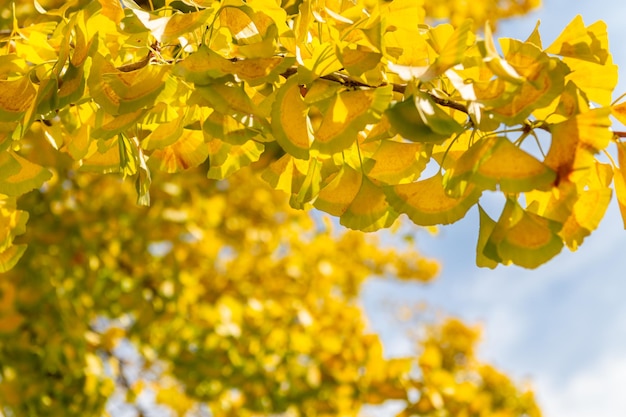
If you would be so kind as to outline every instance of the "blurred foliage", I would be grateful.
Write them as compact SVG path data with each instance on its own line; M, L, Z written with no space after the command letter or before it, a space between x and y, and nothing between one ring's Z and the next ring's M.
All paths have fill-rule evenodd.
M472 19L476 28L482 28L488 21L494 30L498 22L503 19L524 15L540 7L542 2L541 0L476 0L472 1L468 0L423 0L423 3L427 18L432 21L448 21L456 26L460 25L466 19Z
M0 405L5 416L116 416L115 410L127 403L149 416L141 397L155 392L157 401L180 415L198 415L201 403L215 416L356 416L363 404L380 404L393 398L406 403L404 415L459 415L456 410L467 410L472 415L539 415L530 393L515 389L507 378L477 363L471 350L477 335L458 322L450 321L424 342L420 358L385 358L378 336L367 333L365 318L356 298L362 281L373 274L428 282L436 273L438 265L413 251L384 250L373 236L337 228L327 216L290 209L281 194L268 188L246 169L225 181L208 181L201 167L178 175L155 179L151 208L134 205L134 189L119 177L76 172L70 159L53 152L40 152L50 145L34 138L31 146L23 150L30 157L55 168L54 178L42 189L31 192L19 201L32 212L29 229L19 240L30 245L18 265L0 280Z

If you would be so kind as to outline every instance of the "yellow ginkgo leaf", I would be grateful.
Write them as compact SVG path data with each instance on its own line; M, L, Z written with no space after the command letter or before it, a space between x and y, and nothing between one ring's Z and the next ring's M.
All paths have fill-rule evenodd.
M492 233L496 223L482 208L479 203L478 207L479 211L479 233L476 251L476 265L479 267L485 267L493 269L502 261L499 256L494 259L485 254L485 247ZM491 256L497 255L494 252Z
M166 65L155 65L149 64L141 68L130 71L121 71L117 69L100 54L95 54L91 71L87 82L91 94L96 102L111 114L131 113L139 109L152 106L155 100L164 89L172 85L173 81L168 81L168 75L171 68Z
M365 176L363 176L358 192L340 219L342 225L355 230L360 230L366 232L370 232L391 226L398 216L398 214L389 203L383 190L369 179Z
M309 126L307 114L308 114L308 107L301 96L300 87L297 77L290 77L278 91L275 102L272 107L272 119L271 124L274 137L280 146L287 152L293 156L300 159L308 159L310 144L313 138Z
M85 157L80 160L80 171L103 173L108 173L121 172L120 146L118 142L118 137L114 137L106 140L100 140L91 142L90 147Z
M200 130L183 129L182 133L176 142L161 149L157 149L152 153L151 158L160 161L160 169L169 173L179 172L199 165L205 161L209 154L209 147L204 140L204 133Z
M442 183L443 179L441 173L437 174L427 179L412 183L385 187L387 198L392 207L400 213L406 213L413 222L422 226L429 226L453 223L464 217L465 213L477 202L481 194L481 190L472 185L468 186L463 195L459 198L450 197L446 192Z
M45 168L31 162L12 151L0 152L0 193L9 196L18 196L40 187L48 180L52 177L52 173Z
M208 178L215 179L223 179L242 168L249 165L254 162L258 161L264 149L264 145L255 141L250 140L240 145L234 145L215 139L208 142L210 167L207 174Z
M588 61L603 65L610 55L608 49L608 36L606 23L601 20L587 27L585 27L582 17L578 14L568 25L557 38L546 50L546 52L559 55Z
M392 140L381 140L380 145L371 157L373 162L367 172L368 177L387 184L393 185L415 181L423 170L430 159L430 155L432 151L432 146L427 144L415 143L405 143Z
M289 194L296 194L302 187L306 174L308 166L308 161L297 159L288 154L285 154L277 160L270 164L262 173L262 178L270 184L274 189L281 190Z
M5 122L17 120L30 108L36 97L37 92L27 76L25 76L11 80L0 80L0 122Z
M515 200L508 199L500 217L485 245L484 254L489 258L504 263L512 263L527 268L536 268L558 254L562 250L563 242L557 234L561 227L560 223L552 221L530 212L523 210Z
M461 182L469 181L484 189L496 190L496 188L506 193L516 193L538 189L545 189L550 187L556 178L556 173L550 168L503 137L493 136L483 139L476 143L458 159L453 168L446 172L447 187L453 189L459 186Z
M614 177L614 187L621 216L623 221L624 229L626 229L626 178L625 180L626 173L623 169L615 168Z
M339 172L328 178L328 183L321 190L313 205L318 209L326 212L335 216L341 216L347 211L360 189L363 179L363 175L349 166L343 166Z
M7 196L0 195L0 251L4 251L11 246L15 237L24 233L26 229L26 223L29 217L28 212L16 209L16 198Z
M314 133L314 141L311 147L325 154L331 154L339 152L347 148L355 142L359 131L363 129L368 123L374 123L378 121L391 100L392 90L391 86L374 89L350 91L338 93L324 114L319 127Z

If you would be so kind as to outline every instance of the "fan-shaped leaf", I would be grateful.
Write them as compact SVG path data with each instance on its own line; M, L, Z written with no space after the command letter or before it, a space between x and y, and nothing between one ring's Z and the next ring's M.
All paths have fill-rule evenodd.
M562 249L563 243L557 232L561 229L561 224L547 219L530 212L523 210L515 200L508 199L502 213L485 246L484 254L490 259L505 263L511 263L527 268L535 268L546 262L558 254Z
M358 132L364 128L366 124L375 122L380 119L382 112L386 109L391 98L391 86L374 89L351 91L345 91L337 94L329 107L326 111L319 127L314 133L314 141L311 148L318 150L322 153L331 154L344 150L356 141Z
M544 189L550 187L556 178L556 173L538 160L516 146L506 138L492 136L479 141L460 157L452 169L446 172L447 188L454 189L464 182L470 181L481 188L493 190L497 188L504 192L511 193L516 193L538 189Z
M9 196L18 196L40 187L48 180L52 177L52 173L48 170L31 162L12 151L0 152L0 193Z
M439 173L427 179L412 183L385 187L387 198L391 206L400 213L406 213L413 222L419 225L428 226L453 223L464 217L465 213L478 201L482 191L472 185L468 186L461 198L451 198L446 192L442 184L443 177Z
M273 135L280 146L287 152L293 156L300 159L308 159L310 144L313 139L310 130L307 116L308 112L308 108L303 99L300 92L300 88L297 77L291 77L279 89L274 103L272 107L272 119L271 123Z
M205 143L203 132L199 130L182 129L184 130L176 142L161 149L156 149L150 157L160 161L160 169L170 173L177 172L198 166L206 160L209 155L209 146Z

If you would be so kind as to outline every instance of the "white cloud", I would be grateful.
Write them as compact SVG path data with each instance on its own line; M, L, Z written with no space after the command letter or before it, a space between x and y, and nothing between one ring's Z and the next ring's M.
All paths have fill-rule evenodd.
M619 355L606 356L596 362L589 364L577 372L567 381L555 380L546 376L535 381L537 394L545 415L549 417L622 417L626 408L626 396L624 392L626 385L626 351ZM581 358L581 362L585 363L585 358Z

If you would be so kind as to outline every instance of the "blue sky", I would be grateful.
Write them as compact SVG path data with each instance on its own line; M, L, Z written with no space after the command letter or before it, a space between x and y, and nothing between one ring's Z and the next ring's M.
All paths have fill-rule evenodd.
M622 417L626 409L626 306L624 300L626 293L626 236L617 205L613 201L600 228L590 236L576 253L566 250L554 260L534 271L513 267L499 267L495 270L479 269L474 265L475 245L478 228L477 212L473 209L463 221L441 229L438 237L430 237L425 231L418 234L419 246L423 253L441 260L443 269L438 279L429 286L373 280L366 285L363 294L372 328L382 335L387 353L391 355L410 353L412 348L408 325L399 324L390 305L416 305L425 300L435 311L460 316L470 323L480 323L484 330L480 353L481 359L492 363L521 381L531 381L546 417ZM608 24L610 48L621 75L615 98L626 90L626 3L622 0L544 0L543 8L529 16L502 24L497 35L523 39L528 36L539 18L544 46L548 46L577 14L582 15L586 25L601 19Z

